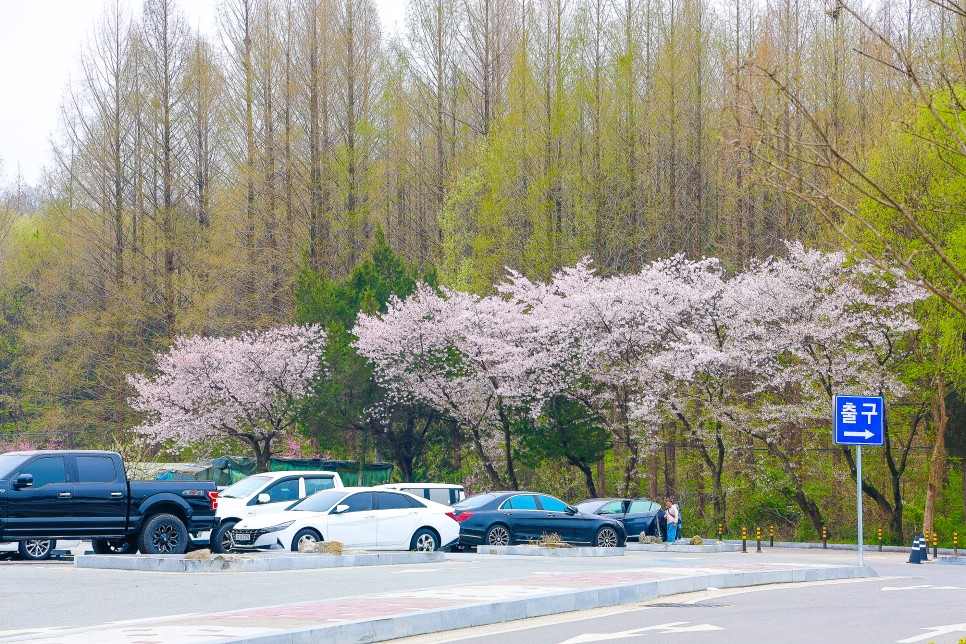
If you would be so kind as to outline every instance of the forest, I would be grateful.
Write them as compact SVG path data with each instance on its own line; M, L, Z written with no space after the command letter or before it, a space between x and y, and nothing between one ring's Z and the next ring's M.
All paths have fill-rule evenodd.
M854 539L854 457L831 442L831 411L820 389L869 382L856 377L824 382L801 365L850 353L842 367L880 375L890 415L886 446L865 452L867 528L899 543L914 530L937 530L943 543L966 528L966 201L966 9L951 0L884 1L865 7L834 0L409 0L401 33L384 35L372 0L223 0L215 35L196 32L174 0L146 0L136 13L125 0L110 0L79 54L79 72L64 90L60 121L50 136L51 161L38 185L0 185L0 447L61 446L118 449L127 457L193 460L249 449L235 437L198 433L199 441L148 441L142 431L146 410L134 403L139 374L155 375L165 353L195 337L230 338L290 325L324 329L319 371L274 447L279 454L393 462L399 478L466 483L473 492L496 487L535 488L575 500L592 494L675 495L694 529L773 523L782 536L813 539L824 524L834 539ZM363 336L418 302L461 303L495 325L507 301L550 307L549 301L513 289L564 293L579 272L589 288L626 302L667 266L705 266L724 287L805 257L837 258L838 271L801 272L785 293L816 293L823 307L849 288L859 301L879 288L920 292L890 307L822 309L865 321L907 315L887 333L828 334L841 327L785 316L788 350L767 363L789 375L762 386L747 365L703 379L629 379L616 385L587 371L578 388L560 388L527 413L502 408L489 444L470 417L437 396L468 371L435 371L439 388L404 387L386 358L417 331L377 347ZM439 355L469 365L467 346L453 340ZM785 302L742 301L764 321ZM788 414L762 434L755 423L781 406ZM628 356L614 343L609 346L611 370ZM630 424L634 400L655 402ZM502 448L500 463L487 456L486 445ZM567 319L559 301L547 319ZM505 393L489 379L495 405Z

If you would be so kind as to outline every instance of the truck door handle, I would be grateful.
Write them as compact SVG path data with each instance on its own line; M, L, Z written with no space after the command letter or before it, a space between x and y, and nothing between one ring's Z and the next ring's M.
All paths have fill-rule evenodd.
M111 492L110 494L111 498L121 498L123 495L123 493L121 492Z
M71 498L72 494L69 492L61 492L58 494L58 498L67 499Z

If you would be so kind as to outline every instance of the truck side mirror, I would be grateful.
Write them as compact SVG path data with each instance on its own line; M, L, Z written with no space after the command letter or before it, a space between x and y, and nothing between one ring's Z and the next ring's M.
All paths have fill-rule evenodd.
M30 473L25 473L19 475L13 482L13 488L15 491L26 488L32 487L34 483L34 478Z
M267 493L260 493L257 498L258 504L266 504L271 502L271 496Z

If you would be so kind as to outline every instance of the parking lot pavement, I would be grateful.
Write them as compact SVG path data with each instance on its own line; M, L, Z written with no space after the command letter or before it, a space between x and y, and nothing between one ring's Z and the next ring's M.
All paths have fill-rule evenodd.
M672 596L617 607L525 620L403 639L397 644L501 644L508 641L524 641L530 644L586 644L609 641L685 641L689 643L772 641L809 644L817 640L909 644L954 644L966 637L966 576L960 566L908 565L905 556L869 553L865 560L879 573L879 577L798 584L788 584L712 590Z
M703 587L856 576L860 572L812 557L806 562L782 561L780 556L740 557L634 554L619 560L568 560L507 556L455 555L442 564L274 573L192 574L78 570L66 565L5 565L0 574L14 582L0 587L0 622L5 630L1 638L49 642L113 641L124 642L270 640L282 633L307 629L332 641L346 639L368 641L580 609L608 603L633 602L663 594L684 592Z

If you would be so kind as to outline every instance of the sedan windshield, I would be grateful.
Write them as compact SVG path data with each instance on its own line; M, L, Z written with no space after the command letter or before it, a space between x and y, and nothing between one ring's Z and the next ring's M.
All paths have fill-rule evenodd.
M250 476L224 489L219 495L220 498L235 498L239 499L246 498L262 487L271 480L271 477L261 476Z
M575 506L581 514L593 514L604 505L605 501L595 500L587 501L579 503Z
M335 504L343 499L346 495L345 491L332 489L322 491L306 498L289 507L288 510L292 511L325 512L332 508Z
M29 457L29 454L17 453L8 453L0 455L0 479L5 479L10 474Z

